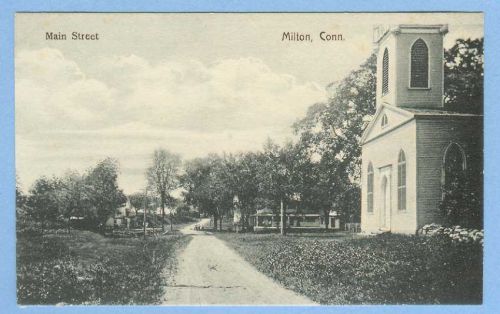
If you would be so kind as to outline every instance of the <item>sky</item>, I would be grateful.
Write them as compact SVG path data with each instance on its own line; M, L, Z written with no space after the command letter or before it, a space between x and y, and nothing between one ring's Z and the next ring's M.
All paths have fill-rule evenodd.
M237 152L260 149L268 136L279 142L293 137L291 125L305 115L309 105L327 100L326 85L340 80L366 60L373 51L373 26L381 24L449 24L449 32L445 37L445 48L451 47L457 38L477 38L483 36L483 16L479 13L411 13L355 14L351 13L281 14L191 14L69 13L17 13L15 41L16 170L22 186L26 191L39 176L61 175L68 169L83 172L108 156L117 159L120 165L119 185L127 194L142 190L146 183L144 174L155 148L164 148L181 155L184 160L204 156L210 153ZM311 35L312 41L282 41L283 31ZM72 32L99 34L99 41L71 41ZM318 34L323 31L329 34L342 34L343 41L322 41ZM46 32L66 34L67 40L46 40Z

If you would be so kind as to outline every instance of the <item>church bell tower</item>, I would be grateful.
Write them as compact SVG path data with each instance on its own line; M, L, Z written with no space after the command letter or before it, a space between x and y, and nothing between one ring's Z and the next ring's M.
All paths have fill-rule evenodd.
M377 87L376 94L377 108L383 103L404 108L418 108L443 109L443 71L444 67L443 60L443 37L448 31L447 25L397 25L395 26L378 26L374 28L374 39L377 55Z

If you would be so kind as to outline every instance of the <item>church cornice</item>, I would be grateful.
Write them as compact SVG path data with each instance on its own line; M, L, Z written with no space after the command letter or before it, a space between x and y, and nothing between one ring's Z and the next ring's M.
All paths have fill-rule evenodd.
M379 29L378 32L377 39L374 39L374 43L377 48L384 41L388 38L390 34L398 35L404 33L429 34L439 34L444 35L448 33L448 24L435 24L431 25L417 24L400 24L398 25L390 25L385 27L381 25L377 27Z
M372 119L366 128L360 140L361 145L365 144L366 139L374 127L375 124L378 119L378 117L384 109L390 110L403 115L407 117L407 118L411 120L414 116L411 112L385 103L382 103L377 109ZM396 125L386 129L380 134L385 134L392 130L394 128L399 126L400 125Z
M398 124L386 129L382 132L367 140L365 139L361 141L361 145L364 145L373 141L392 132L409 123L415 120L415 117L412 117ZM367 135L369 133L368 131Z
M390 133L415 120L451 120L478 119L482 119L484 115L451 112L443 111L438 111L430 109L416 109L412 108L407 110L403 108L396 107L385 103L380 106L367 127L360 140L360 145L364 145ZM369 139L367 138L374 126L378 120L378 116L382 113L384 109L390 110L407 116L407 119L398 124L385 129L380 133Z

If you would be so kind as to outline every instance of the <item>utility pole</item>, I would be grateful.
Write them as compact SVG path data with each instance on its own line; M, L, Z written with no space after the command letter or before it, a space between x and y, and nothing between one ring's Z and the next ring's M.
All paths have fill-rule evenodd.
M286 235L286 223L284 207L283 202L283 198L281 198L280 203L280 208L281 220L280 227L281 235Z
M173 221L172 208L169 208L170 225L170 231L173 231Z

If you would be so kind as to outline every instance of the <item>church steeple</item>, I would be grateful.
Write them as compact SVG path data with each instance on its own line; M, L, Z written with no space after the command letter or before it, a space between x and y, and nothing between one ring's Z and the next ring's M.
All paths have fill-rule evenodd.
M396 26L379 26L374 29L374 40L377 50L377 107L384 103L398 107L415 108L433 108L438 109L443 107L443 38L448 30L447 25L398 25Z

